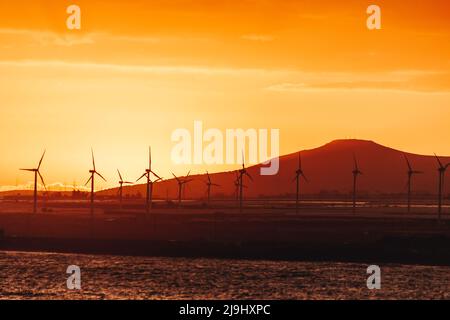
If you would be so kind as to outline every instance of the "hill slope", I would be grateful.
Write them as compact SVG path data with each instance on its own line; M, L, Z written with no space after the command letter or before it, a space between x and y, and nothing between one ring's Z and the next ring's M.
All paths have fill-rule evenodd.
M413 176L413 188L414 192L435 194L438 182L437 163L434 156L426 156L406 153L383 146L371 141L361 140L336 140L318 148L302 151L302 160L304 173L309 178L309 183L302 182L302 193L309 194L316 194L325 192L347 194L352 190L353 152L356 156L363 175L359 179L359 191L366 193L406 193L407 167L403 154L407 155L414 169L424 171L424 174ZM280 196L295 193L295 184L293 180L298 161L298 153L280 156L280 169L277 175L271 176L263 176L259 175L261 165L257 165L247 168L249 172L255 181L251 182L246 179L245 184L249 186L245 191L245 195L251 197L262 196ZM212 188L212 195L218 195L233 196L235 172L223 172L211 174L212 181L222 186ZM185 193L186 198L203 198L206 193L206 175L193 175L193 179ZM177 197L177 184L173 179L155 184L154 193L155 198L168 198L173 199ZM145 185L137 185L124 188L124 194L145 194ZM104 194L116 194L117 188L100 192ZM450 157L440 157L444 163L450 162ZM447 181L446 186L450 185Z

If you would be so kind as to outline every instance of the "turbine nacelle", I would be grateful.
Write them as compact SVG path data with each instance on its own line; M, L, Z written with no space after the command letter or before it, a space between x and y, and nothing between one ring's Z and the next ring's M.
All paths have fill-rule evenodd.
M405 153L404 156L404 157L407 164L408 169L407 173L410 177L411 176L415 174L421 174L424 172L415 170L414 171L409 160L407 156L406 155Z
M44 180L40 172L40 168L44 157L46 152L45 149L41 157L37 168L28 168L18 169L22 171L33 172L38 175L40 179L45 190L47 190Z
M100 173L96 171L95 160L93 150L91 147L91 153L92 159L93 169L90 169L89 172L91 175L85 184L86 185L90 182L92 181L93 183L94 176L97 175L106 182L107 181Z
M151 151L151 147L149 147L149 166L144 172L136 181L137 182L143 178L146 177L148 181L149 184L151 184L159 181L163 179L151 169L152 162ZM152 173L156 178L155 182L154 180L153 182L151 178Z
M449 163L444 166L440 159L439 158L436 154L434 154L439 166L438 169L439 172L441 173L445 173L445 172L450 165L450 163Z
M40 170L41 165L46 151L44 150L39 162L37 168L29 169L19 169L23 171L33 172L35 176L34 183L34 200L33 213L36 213L37 211L37 177L38 175L40 179L45 190L47 191L47 189L43 178L39 170Z
M207 177L207 181L205 181L205 182L208 187L215 186L219 187L221 185L215 184L217 183L212 183L210 176L208 172L209 171L206 171Z

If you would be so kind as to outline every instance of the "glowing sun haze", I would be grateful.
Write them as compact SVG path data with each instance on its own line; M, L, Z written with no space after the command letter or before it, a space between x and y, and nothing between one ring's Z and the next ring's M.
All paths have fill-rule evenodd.
M181 175L190 168L172 165L170 157L172 131L178 128L192 129L194 120L201 120L206 128L280 128L280 154L315 147L338 138L362 138L410 152L450 154L450 3L444 0L430 1L331 1L201 1L75 1L81 8L81 31L66 30L66 9L72 1L34 1L16 0L0 2L0 131L1 135L0 184L4 187L27 183L32 177L17 168L35 166L44 148L48 150L42 171L48 183L83 184L88 178L91 145L95 150L98 170L108 178L108 183L96 187L115 186L117 179L115 169L120 168L127 180L135 180L146 166L147 146L152 145L155 171L169 179L171 170ZM370 31L366 27L366 7L373 3L381 7L382 29ZM210 166L209 171L235 168L231 166ZM193 166L194 172L204 172L207 166Z

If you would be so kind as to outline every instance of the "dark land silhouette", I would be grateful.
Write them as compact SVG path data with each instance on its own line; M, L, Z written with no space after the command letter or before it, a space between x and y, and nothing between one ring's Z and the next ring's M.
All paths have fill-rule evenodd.
M147 185L123 186L123 198L120 204L117 188L95 193L94 215L90 214L90 192L72 192L48 194L40 193L37 213L33 214L33 192L18 196L21 191L12 191L0 201L0 249L9 250L100 253L107 254L268 259L389 262L450 265L450 221L445 197L442 219L437 219L438 164L434 156L424 156L405 153L414 169L425 172L413 177L411 211L407 212L407 194L408 168L404 153L369 141L355 140L337 140L316 149L302 151L302 168L309 182L302 181L302 192L298 210L296 210L296 171L298 167L298 152L280 158L280 173L275 176L259 176L260 164L246 169L254 180L244 182L253 186L245 189L242 213L235 195L236 172L209 174L211 181L219 185L211 189L211 202L207 201L207 174L189 176L189 188L178 206L179 188L176 179L154 183L152 192L154 201L150 209L145 203ZM353 154L357 157L359 170L364 173L358 177L356 211L352 211L352 198L354 161ZM448 163L449 157L441 157L441 162Z
M386 147L371 141L361 140L335 140L318 148L301 151L302 157L302 168L308 179L308 183L302 183L302 193L309 195L347 195L351 193L353 188L353 181L352 172L354 168L353 154L357 157L359 168L365 175L358 177L358 185L359 193L363 195L380 195L385 194L398 195L407 193L408 168L404 156L405 154L414 168L423 172L423 174L415 176L412 184L413 192L417 194L432 195L437 194L438 180L438 165L434 155L419 155L401 151ZM263 197L283 197L295 195L295 183L293 179L298 168L298 153L280 156L280 169L277 175L271 176L261 176L259 172L261 165L248 166L247 170L253 179L249 188L244 190L245 196L252 198ZM211 189L211 197L232 197L235 193L235 172L210 173L211 178L219 187ZM207 197L205 182L207 178L206 173L189 176L193 179L185 193L185 198L200 199ZM167 195L171 199L177 199L178 187L174 178L154 184L154 198L166 199ZM130 195L145 194L145 185L124 186L124 193ZM117 188L98 192L99 195L117 195ZM440 157L443 163L450 163L450 157ZM450 185L447 180L444 190L450 190L445 187ZM237 163L236 170L240 169Z

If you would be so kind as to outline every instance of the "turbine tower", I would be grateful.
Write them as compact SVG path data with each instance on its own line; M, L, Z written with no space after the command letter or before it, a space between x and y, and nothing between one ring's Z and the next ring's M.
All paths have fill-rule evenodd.
M134 184L131 182L127 181L123 181L123 179L121 174L119 170L117 168L117 170L119 177L119 199L120 207L122 207L123 197L123 185L126 184Z
M189 171L187 175L184 178L184 179L180 178L178 178L173 172L172 174L176 180L178 184L178 207L180 207L182 199L182 194L183 188L185 185L186 184L194 180L192 179L185 179L187 178L189 177L190 171Z
M411 207L411 192L412 178L414 174L421 174L424 172L413 170L408 158L407 157L405 153L404 156L404 157L408 167L407 176L408 174L408 181L407 183L408 187L407 206L407 212L410 213Z
M356 205L357 187L357 179L358 175L362 175L363 174L359 169L356 157L357 156L353 155L354 164L354 168L352 172L353 176L353 208L352 210L354 214L356 211Z
M92 159L93 169L89 170L90 175L91 175L87 182L86 181L85 185L88 185L89 182L91 182L91 186L90 205L90 210L91 218L93 218L94 212L94 193L95 195L94 186L95 186L94 179L96 174L106 182L106 180L100 173L96 171L95 160L93 150L91 147L91 151Z
M154 183L159 181L163 179L155 173L152 169L151 147L149 147L149 166L142 175L135 181L137 182L144 177L148 178L147 179L146 190L146 213L148 214L152 206L153 182ZM153 174L156 178L156 180L152 180L151 174L152 175Z
M437 155L435 154L436 159L438 163L438 172L439 176L438 185L438 220L441 221L442 207L442 201L445 176L445 173L447 169L450 165L450 163L444 166Z
M33 199L34 197L33 204L33 213L36 213L37 211L37 177L39 176L45 190L46 190L46 188L44 180L40 172L40 168L46 151L44 149L44 151L38 164L37 168L31 169L21 169L19 170L25 171L34 172L34 194Z
M243 178L245 174L252 182L253 180L253 179L249 173L247 171L245 167L245 161L244 154L242 151L242 167L239 171L239 212L242 213L243 199L243 187L244 189Z
M210 199L211 187L214 186L218 187L221 185L213 183L212 182L210 176L208 172L209 171L206 171L207 177L207 181L205 182L207 186L207 200L208 206L210 203Z
M307 183L308 181L308 180L304 174L302 169L301 154L299 151L298 156L298 169L296 170L296 174L293 180L294 181L296 181L296 213L298 213L299 206L300 188L300 181L302 177Z

